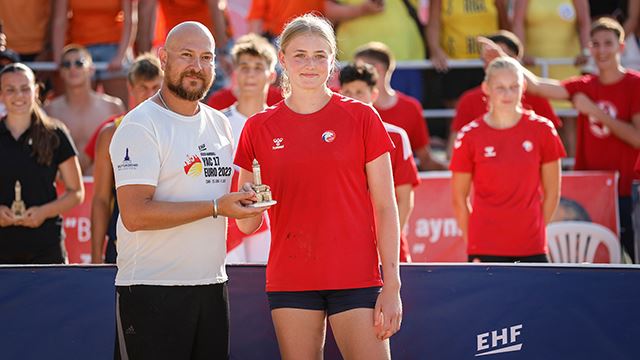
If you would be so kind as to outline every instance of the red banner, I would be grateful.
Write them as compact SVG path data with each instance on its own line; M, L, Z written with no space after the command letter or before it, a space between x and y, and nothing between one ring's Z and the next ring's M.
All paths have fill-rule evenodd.
M83 203L62 214L63 218L63 226L65 234L65 246L67 251L69 263L73 264L80 263L91 263L91 225L90 221L91 215L91 208L93 193L93 177L84 177L85 197ZM64 192L64 186L58 182L58 193Z
M412 257L414 262L463 262L467 260L466 250L452 205L450 181L450 172L434 172L432 173L421 173L422 183L415 190L415 206L408 223L407 233ZM617 199L617 177L615 173L605 172L564 172L562 179L562 198L560 207L556 214L557 220L577 220L599 224L609 229L614 234L619 234Z

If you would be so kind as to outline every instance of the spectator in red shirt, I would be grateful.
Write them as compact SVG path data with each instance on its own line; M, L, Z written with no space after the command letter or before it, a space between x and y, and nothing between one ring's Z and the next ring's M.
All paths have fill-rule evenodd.
M461 96L456 106L456 113L451 124L451 129L448 144L449 155L457 134L463 126L487 112L488 108L486 97L482 90L481 86L465 91ZM547 99L525 92L522 98L522 107L533 111L537 114L552 121L557 128L561 127L562 123L560 119L555 113L551 105ZM515 34L504 30L487 37L503 49L507 55L521 61L524 51L523 46ZM485 61L484 68L488 65Z
M560 158L566 155L556 130L551 121L521 108L521 98L524 91L524 80L521 68L515 59L504 57L493 61L488 66L482 88L489 100L489 112L464 126L456 139L451 163L453 204L467 247L469 262L548 262L547 254L545 227L555 213L560 197ZM472 183L474 190L470 203L469 198Z
M374 67L380 76L376 85L379 93L379 98L373 103L383 121L400 127L406 131L409 137L414 155L418 160L418 169L423 170L446 170L446 165L438 161L431 156L429 145L429 132L422 114L423 110L419 101L392 88L391 80L395 67L395 60L389 48L385 44L377 42L370 42L357 49L353 60L370 64Z

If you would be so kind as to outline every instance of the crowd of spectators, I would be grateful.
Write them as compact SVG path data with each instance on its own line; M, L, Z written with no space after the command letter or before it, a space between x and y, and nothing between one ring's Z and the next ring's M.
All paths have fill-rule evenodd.
M310 12L323 15L335 25L338 44L338 59L345 62L357 60L371 64L380 73L376 86L379 95L373 103L383 120L403 128L408 134L419 170L442 170L448 167L447 143L454 142L456 132L486 108L479 86L484 77L484 68L460 69L451 66L450 59L481 59L481 48L476 37L492 35L491 39L508 55L518 59L539 75L535 58L575 58L575 65L551 66L547 77L560 80L586 73L598 73L598 67L591 55L590 31L592 21L603 16L614 18L621 24L626 34L622 66L640 70L640 2L631 0L605 1L589 0L315 0L311 1L245 0L247 30L261 35L274 44L287 21L299 15ZM234 33L227 0L118 0L100 1L78 0L0 0L0 69L8 64L20 62L33 66L42 90L37 94L47 115L69 134L75 146L83 175L93 175L93 153L91 138L102 128L104 122L122 114L141 100L130 92L134 84L127 75L135 57L158 48L171 27L188 20L199 21L211 30L216 40L216 81L205 100L210 106L222 110L236 103L239 91L233 72L234 66L230 52L240 33ZM569 102L549 104L546 99L527 93L523 100L524 106L552 120L559 129L569 155L576 153L576 118L559 119L553 109L576 106ZM423 107L456 109L455 119L424 119ZM434 70L395 68L396 62L431 59ZM276 80L269 90L265 104L272 105L283 99ZM6 109L0 98L0 118L6 119ZM460 104L473 101L475 108ZM45 67L53 63L55 71ZM628 190L620 190L626 197Z

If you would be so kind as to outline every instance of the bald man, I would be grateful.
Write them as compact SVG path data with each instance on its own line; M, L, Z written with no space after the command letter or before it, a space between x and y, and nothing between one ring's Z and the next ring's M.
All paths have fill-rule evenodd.
M226 242L226 217L241 218L258 215L265 210L246 207L257 199L252 191L229 193L232 173L233 138L229 121L223 114L199 102L213 83L214 75L214 40L208 29L198 22L186 22L178 25L168 34L164 48L158 51L165 77L160 91L127 114L115 133L109 149L115 177L120 214L117 226L117 330L116 359L226 359L229 355L229 316L225 266Z

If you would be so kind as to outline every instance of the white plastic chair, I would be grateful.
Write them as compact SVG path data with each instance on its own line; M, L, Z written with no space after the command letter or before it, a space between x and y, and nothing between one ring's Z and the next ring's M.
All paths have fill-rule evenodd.
M608 250L610 258L609 263L621 263L621 249L620 242L617 236L608 228L596 223L579 221L562 221L547 224L547 240L550 256L550 261L556 263L574 263L593 262L598 247L602 242Z

